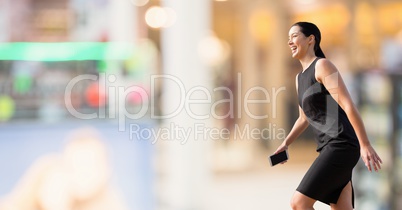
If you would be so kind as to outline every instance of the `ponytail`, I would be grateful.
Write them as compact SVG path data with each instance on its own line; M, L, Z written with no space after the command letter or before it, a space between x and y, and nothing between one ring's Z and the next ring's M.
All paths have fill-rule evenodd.
M319 45L318 46L315 50L315 55L318 57L322 58L326 58L322 50Z

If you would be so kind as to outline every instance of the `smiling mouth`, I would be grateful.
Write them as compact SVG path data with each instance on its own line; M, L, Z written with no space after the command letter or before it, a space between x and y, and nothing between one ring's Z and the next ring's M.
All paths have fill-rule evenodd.
M297 48L298 47L292 47L290 48L292 52L295 52Z

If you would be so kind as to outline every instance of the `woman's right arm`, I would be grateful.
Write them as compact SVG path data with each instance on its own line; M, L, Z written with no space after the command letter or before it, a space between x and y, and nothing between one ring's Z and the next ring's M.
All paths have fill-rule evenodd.
M290 132L287 136L283 142L274 153L275 154L276 154L284 150L288 149L288 146L307 128L309 124L302 108L299 105L299 116L297 120L295 122ZM297 92L298 90L298 79L297 81L298 76L298 74L295 79L296 89Z

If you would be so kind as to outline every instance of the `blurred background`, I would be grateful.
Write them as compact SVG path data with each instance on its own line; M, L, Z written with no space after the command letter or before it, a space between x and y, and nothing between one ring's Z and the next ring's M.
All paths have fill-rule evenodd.
M290 160L285 164L270 168L267 157L274 152L289 131L298 115L294 78L301 69L300 63L292 58L287 44L289 27L296 21L311 21L320 28L322 35L321 45L325 54L339 69L363 118L371 141L385 163L380 173L369 173L360 161L353 174L357 209L372 210L402 210L402 138L400 134L402 123L402 0L341 0L337 1L297 0L276 1L266 0L0 0L0 182L0 209L5 210L104 209L153 210L290 209L289 201L298 184L317 154L311 130L307 130L290 148ZM317 202L315 209L329 209L326 205Z

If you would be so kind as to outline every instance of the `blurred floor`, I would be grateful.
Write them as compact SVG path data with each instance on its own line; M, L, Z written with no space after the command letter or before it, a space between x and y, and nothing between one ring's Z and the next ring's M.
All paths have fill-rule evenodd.
M246 209L253 210L287 210L291 208L289 204L291 197L303 176L317 155L314 144L299 141L294 143L291 147L289 152L290 156L290 160L286 164L270 167L268 161L264 162L273 149L273 148L255 156L255 161L258 162L254 168L249 170L235 173L226 173L222 172L215 175L212 180L208 204L205 209L212 210L220 210L224 209L237 210L242 210ZM327 205L317 202L314 206L316 210L330 209Z

